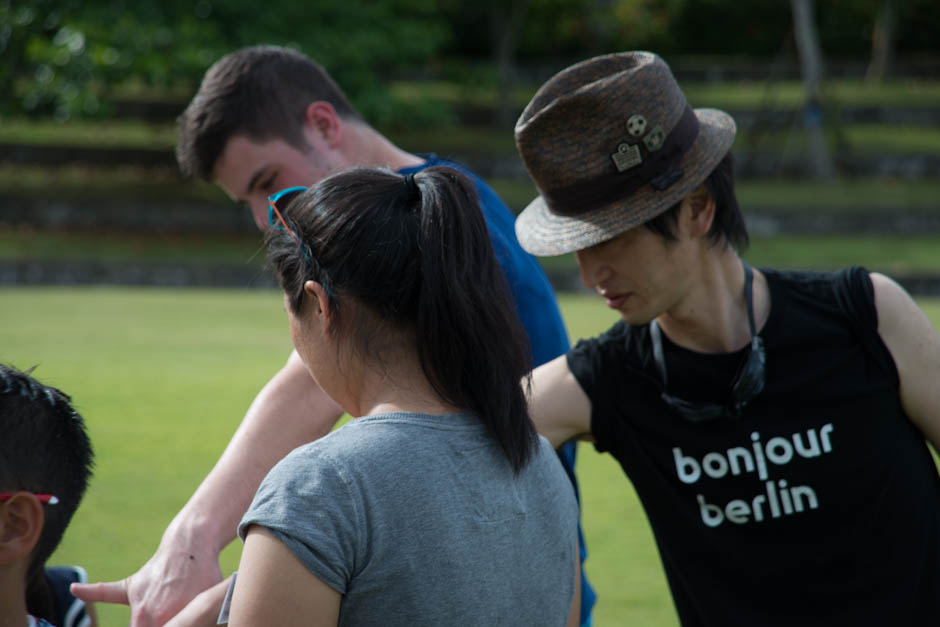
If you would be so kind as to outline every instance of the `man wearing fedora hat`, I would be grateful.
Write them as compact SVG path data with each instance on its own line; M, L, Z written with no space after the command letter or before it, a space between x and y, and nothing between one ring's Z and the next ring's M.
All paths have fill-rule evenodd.
M731 147L735 133L733 118L715 109L691 109L664 60L653 53L629 52L593 58L563 70L540 88L515 126L517 147L541 195L519 215L515 227L522 247L539 256L575 253L584 285L595 290L622 318L612 328L534 371L531 411L539 430L555 444L586 438L617 459L635 487L650 521L679 617L684 625L853 625L922 624L940 615L940 478L925 439L940 445L940 337L907 293L889 278L856 267L829 274L750 268L739 256L749 239L734 193Z

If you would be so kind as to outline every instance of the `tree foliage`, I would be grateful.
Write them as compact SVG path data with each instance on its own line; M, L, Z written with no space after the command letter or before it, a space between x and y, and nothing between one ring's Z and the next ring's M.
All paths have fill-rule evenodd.
M251 0L0 0L0 52L5 60L0 69L0 111L53 116L62 119L76 115L108 114L115 95L132 88L193 89L208 66L221 55L242 46L260 43L290 45L315 58L338 78L360 107L369 110L368 95L383 74L391 70L418 65L435 53L446 36L446 28L434 14L434 0L320 0L304 3L274 0L261 3Z
M766 57L778 53L791 33L792 21L787 2L742 2L738 0L375 0L265 0L38 0L0 0L0 112L55 117L106 115L112 112L116 96L134 89L191 94L206 68L219 56L238 47L259 43L290 45L317 59L337 78L363 113L377 121L411 112L394 112L379 85L386 76L443 67L443 58L465 63L575 59L610 51L648 48L664 54L732 54ZM875 19L884 0L828 0L816 3L819 37L824 54L856 55L863 59L869 55ZM940 28L940 4L933 0L908 0L897 3L895 43L899 52L937 51Z

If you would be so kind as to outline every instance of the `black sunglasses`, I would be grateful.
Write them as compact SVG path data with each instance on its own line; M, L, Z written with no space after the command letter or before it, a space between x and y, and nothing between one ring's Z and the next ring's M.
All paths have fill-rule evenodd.
M739 417L744 407L763 390L765 383L765 365L766 357L762 338L757 335L754 319L752 297L753 271L749 265L742 262L745 272L745 292L750 330L752 337L750 348L746 361L738 373L732 386L731 401L727 404L688 401L672 395L666 391L667 376L662 344L661 331L655 319L650 324L650 334L654 361L661 377L663 388L661 398L665 404L679 416L691 422L698 423L726 417Z

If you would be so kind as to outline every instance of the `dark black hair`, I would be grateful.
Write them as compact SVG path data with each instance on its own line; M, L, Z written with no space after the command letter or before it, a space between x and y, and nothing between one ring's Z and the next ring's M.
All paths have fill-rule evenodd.
M713 246L728 242L737 252L743 252L749 246L749 238L744 219L740 211L734 188L734 159L730 150L709 175L704 184L715 203L715 214L707 237ZM663 237L667 241L676 241L675 231L681 201L663 213L646 222L644 226Z
M308 148L302 130L307 106L316 100L330 103L341 119L362 120L340 88L321 65L295 50L271 45L260 45L239 49L219 59L207 72L195 96L177 120L179 138L176 147L177 162L184 176L210 179L214 168L227 143L235 135L245 135L254 140L282 139L300 149Z
M496 259L473 184L466 176L452 168L437 166L404 176L387 169L357 168L331 176L289 202L285 221L298 240L282 228L267 231L268 258L293 313L300 313L304 297L303 282L315 279L331 294L332 332L348 339L359 354L372 357L380 352L389 328L411 334L425 375L439 396L456 407L475 413L498 441L516 472L529 461L537 440L521 382L532 369L528 339L518 318L506 281ZM357 317L351 303L365 308L374 315Z
M59 499L56 504L46 505L43 529L33 552L27 580L29 610L33 615L50 617L51 609L44 577L44 564L58 545L86 490L93 466L93 452L82 418L71 405L71 397L56 388L44 385L28 374L9 366L0 364L0 492L28 491L55 495Z

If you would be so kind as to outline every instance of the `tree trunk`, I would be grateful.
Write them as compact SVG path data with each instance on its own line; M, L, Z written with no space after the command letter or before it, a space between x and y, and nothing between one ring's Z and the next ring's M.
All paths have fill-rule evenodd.
M895 21L894 0L883 0L881 9L875 20L872 35L872 46L870 62L866 72L866 81L881 82L890 69L893 56Z
M807 132L809 147L808 159L815 177L819 179L833 178L834 169L823 131L823 113L821 87L823 70L822 59L814 17L814 0L791 0L794 23L795 37L800 59L806 95L803 119L804 127Z
M518 36L524 13L526 0L512 0L508 2L497 2L490 11L494 61L498 74L498 97L497 122L500 127L512 128L515 122L515 110L511 96L515 81L515 55Z

